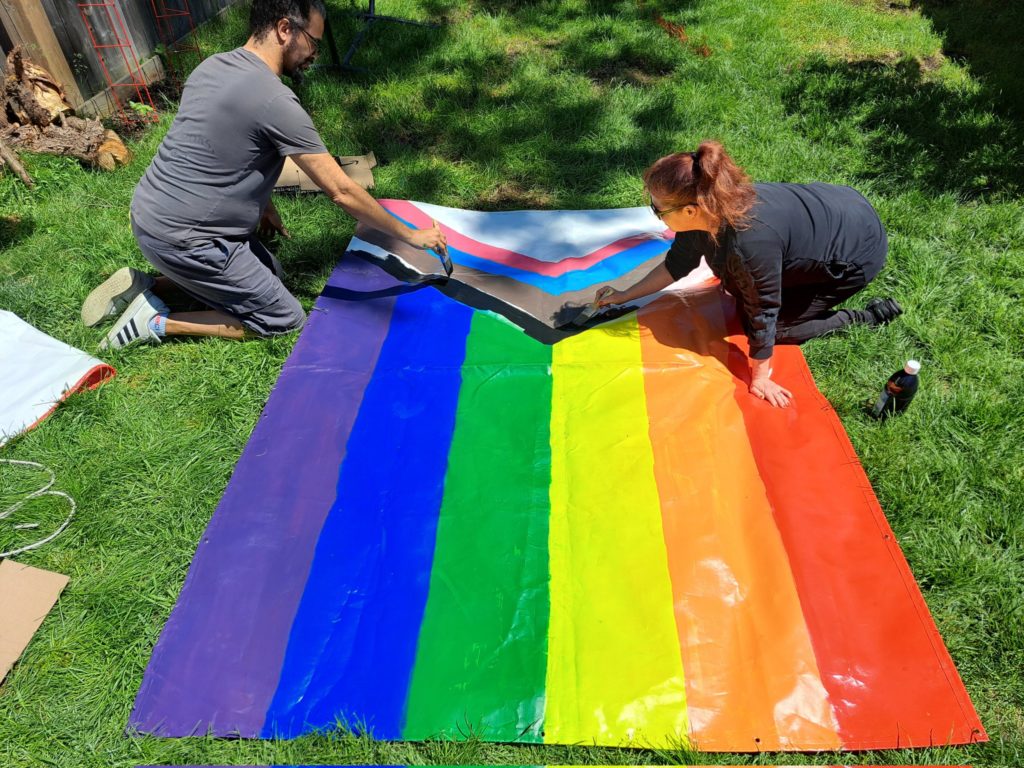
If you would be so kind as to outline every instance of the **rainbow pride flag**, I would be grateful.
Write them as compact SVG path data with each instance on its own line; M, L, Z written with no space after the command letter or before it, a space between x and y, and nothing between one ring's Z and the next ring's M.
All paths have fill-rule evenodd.
M628 315L544 345L499 314L472 308L427 285L405 285L369 261L348 255L333 273L276 385L197 552L185 586L151 660L130 721L134 729L166 736L292 737L341 725L394 741L477 734L490 741L692 748L711 751L868 749L964 743L987 738L835 411L817 391L798 347L777 349L774 376L795 394L795 406L776 410L746 393L746 344L731 299L712 284L668 293Z

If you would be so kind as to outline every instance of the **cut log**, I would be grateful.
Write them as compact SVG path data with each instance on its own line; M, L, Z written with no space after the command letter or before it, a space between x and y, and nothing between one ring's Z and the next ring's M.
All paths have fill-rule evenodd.
M90 166L111 170L130 161L130 152L115 132L107 129L97 120L85 120L69 116L60 118L60 122L41 128L34 126L13 126L0 131L0 138L5 138L12 145L28 151L73 157Z
M129 151L115 131L107 130L104 133L104 140L97 150L97 165L105 170L112 171L119 165L124 165L130 162L131 156Z

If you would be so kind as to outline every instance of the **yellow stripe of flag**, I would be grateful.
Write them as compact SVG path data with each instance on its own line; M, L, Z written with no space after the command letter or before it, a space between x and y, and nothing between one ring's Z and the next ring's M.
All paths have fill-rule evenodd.
M635 316L558 342L553 349L551 520L549 538L551 612L546 683L545 741L549 743L646 744L648 735L662 744L670 733L685 739L688 732L684 681L648 426L638 329Z

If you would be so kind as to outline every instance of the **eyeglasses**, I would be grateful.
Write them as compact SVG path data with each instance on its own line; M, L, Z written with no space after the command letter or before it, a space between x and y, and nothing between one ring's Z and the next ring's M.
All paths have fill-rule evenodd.
M650 207L656 217L663 220L666 215L686 207L686 204L663 210L660 210L651 202Z
M321 40L313 36L301 25L289 19L291 22L293 27L301 31L305 35L309 42L312 49L312 55L314 56L318 55Z

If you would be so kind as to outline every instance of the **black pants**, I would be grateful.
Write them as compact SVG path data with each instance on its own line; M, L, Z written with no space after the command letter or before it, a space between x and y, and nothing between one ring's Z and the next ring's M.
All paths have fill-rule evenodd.
M864 310L832 309L837 305L861 291L880 270L881 264L876 270L872 264L867 271L859 265L847 265L834 280L824 284L807 284L789 287L783 286L780 309L776 329L776 344L799 344L856 323L866 323L874 321L872 315Z

